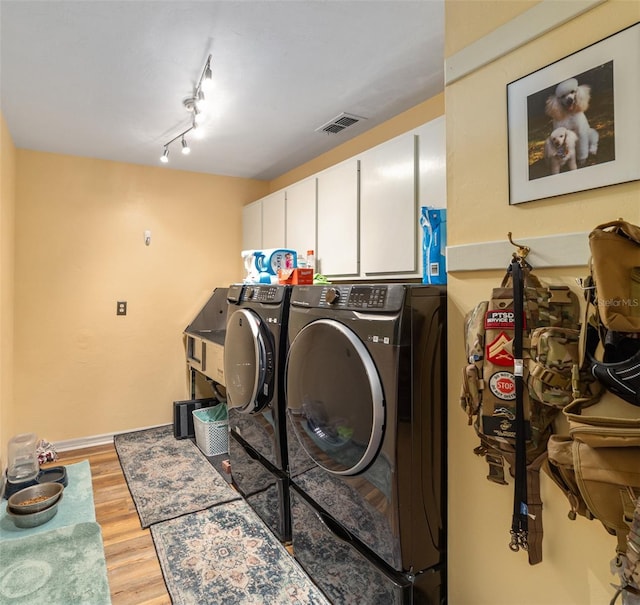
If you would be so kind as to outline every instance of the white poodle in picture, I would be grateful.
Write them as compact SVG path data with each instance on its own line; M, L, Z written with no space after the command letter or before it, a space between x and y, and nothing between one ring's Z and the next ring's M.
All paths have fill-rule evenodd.
M572 78L558 84L553 95L546 100L546 114L552 118L554 131L562 127L574 132L577 137L575 144L577 164L579 167L584 165L589 156L597 154L599 136L596 130L591 128L585 114L589 106L590 98L590 87L586 85L579 85L577 79Z
M558 174L563 166L567 166L567 170L577 170L576 147L578 137L573 131L563 127L555 128L545 142L544 151L544 155L551 174Z

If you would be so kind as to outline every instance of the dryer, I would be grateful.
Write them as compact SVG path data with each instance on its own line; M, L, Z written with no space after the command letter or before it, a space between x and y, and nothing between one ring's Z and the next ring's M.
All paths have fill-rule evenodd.
M292 292L288 332L290 341L285 374L292 516L293 554L333 603L391 604L444 603L446 596L446 287L402 284L349 285L333 286L296 286Z
M291 287L278 285L230 285L227 297L229 303L224 348L224 363L229 421L229 456L232 480L239 491L281 541L290 541L290 511L287 469L287 454L283 381L286 356L286 328Z

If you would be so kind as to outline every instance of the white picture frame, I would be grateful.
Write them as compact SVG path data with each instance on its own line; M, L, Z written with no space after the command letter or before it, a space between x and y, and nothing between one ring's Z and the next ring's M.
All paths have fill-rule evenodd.
M509 204L512 205L640 179L640 22L629 27L507 85L508 153L509 175ZM570 106L569 98L576 93L576 85L589 87L590 103L580 117L578 105ZM550 137L555 128L559 129L552 144ZM593 151L596 138L596 153L586 152L587 146ZM571 149L575 149L575 164L571 158Z

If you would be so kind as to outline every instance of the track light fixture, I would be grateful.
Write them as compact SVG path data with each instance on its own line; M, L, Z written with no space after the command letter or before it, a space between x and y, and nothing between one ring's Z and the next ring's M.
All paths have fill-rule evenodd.
M198 127L201 123L204 116L204 111L205 96L204 89L208 88L212 82L211 55L209 55L205 64L198 82L194 89L192 96L186 98L183 102L184 107L191 115L190 126L163 145L163 153L159 160L167 164L169 160L169 145L181 138L182 153L186 155L190 153L191 150L184 136Z

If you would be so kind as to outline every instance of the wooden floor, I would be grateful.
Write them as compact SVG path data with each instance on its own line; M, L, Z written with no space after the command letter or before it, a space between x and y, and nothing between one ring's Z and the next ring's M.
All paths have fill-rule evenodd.
M112 605L171 605L171 600L167 591L149 529L141 529L141 524L129 491L113 444L59 453L59 459L52 465L65 465L89 459L92 476L96 518L102 530L111 595Z

